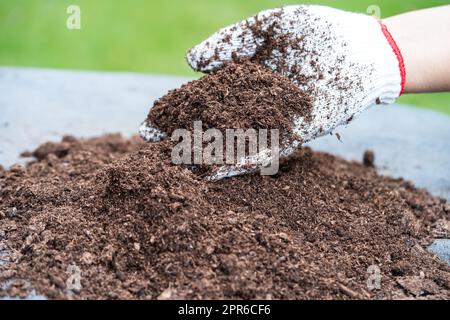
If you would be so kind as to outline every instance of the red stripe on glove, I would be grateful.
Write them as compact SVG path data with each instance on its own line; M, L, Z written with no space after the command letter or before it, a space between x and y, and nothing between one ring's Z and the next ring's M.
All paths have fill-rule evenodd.
M377 18L378 23L379 22L382 31L388 41L388 42L392 48L396 56L399 63L399 67L401 76L401 88L400 95L402 95L404 91L406 82L406 70L404 60L400 49L397 44L392 35L389 31L386 25L383 24L381 20Z

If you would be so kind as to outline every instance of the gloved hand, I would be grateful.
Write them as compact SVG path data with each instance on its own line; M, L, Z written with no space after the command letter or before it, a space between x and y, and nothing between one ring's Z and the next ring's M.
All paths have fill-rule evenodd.
M382 22L373 17L361 14L347 12L327 7L319 6L299 5L264 11L256 16L221 30L190 50L187 55L187 61L193 69L204 72L208 72L218 69L225 63L241 58L250 58L288 77L302 89L311 93L313 101L313 120L307 123L299 116L295 121L295 133L302 138L294 142L288 150L282 150L282 156L292 153L300 144L329 133L339 125L348 123L365 109L376 104L391 104L402 93L405 83L405 69L401 53L394 40Z

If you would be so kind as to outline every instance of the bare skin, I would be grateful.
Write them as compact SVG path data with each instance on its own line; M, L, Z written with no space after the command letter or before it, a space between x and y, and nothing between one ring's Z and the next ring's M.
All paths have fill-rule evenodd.
M388 18L383 21L387 26L397 43L401 51L405 61L406 73L406 80L405 93L416 93L433 92L450 91L450 5L438 7L411 12Z

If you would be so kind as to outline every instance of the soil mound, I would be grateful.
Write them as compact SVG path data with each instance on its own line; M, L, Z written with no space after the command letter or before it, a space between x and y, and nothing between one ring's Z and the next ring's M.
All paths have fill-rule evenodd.
M60 143L40 147L33 154L38 158L25 166L15 166L9 170L0 170L0 236L2 248L8 250L7 262L0 266L0 281L9 285L1 288L0 293L23 296L32 289L51 298L133 298L142 299L201 298L282 298L286 299L309 298L353 299L358 298L450 298L450 268L423 249L431 237L434 225L450 216L447 201L430 196L426 191L415 189L409 182L379 176L373 168L307 149L301 151L281 165L280 173L275 176L248 175L217 182L206 182L187 169L170 163L170 147L167 143L145 144L135 137L128 140L114 134L102 137L84 140L67 137ZM367 284L378 271L382 282L372 290ZM79 270L80 287L70 286L74 278L73 270Z

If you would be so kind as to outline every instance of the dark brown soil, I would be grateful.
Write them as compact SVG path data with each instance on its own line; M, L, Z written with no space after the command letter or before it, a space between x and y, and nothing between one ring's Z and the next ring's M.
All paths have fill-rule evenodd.
M416 189L408 182L378 176L375 169L305 148L283 164L278 176L264 177L256 174L215 182L205 182L183 167L172 165L169 157L170 149L168 143L144 144L136 138L129 140L113 135L86 140L77 140L67 136L61 144L46 145L33 152L39 159L25 166L15 166L9 170L0 170L0 235L2 246L10 251L9 262L0 267L0 281L15 279L7 289L0 289L1 294L24 295L32 288L50 298L135 298L140 299L201 298L345 299L402 298L450 298L450 268L424 249L438 219L449 219L450 209L446 201L431 196L425 191ZM68 268L75 264L81 271L81 290L67 290ZM381 271L380 289L371 290L367 287L368 269L372 264Z
M260 65L247 61L243 61L239 63L231 63L215 73L206 75L199 79L188 83L177 89L172 90L167 94L155 102L154 107L150 110L147 120L148 124L170 134L176 129L182 128L192 130L194 121L202 121L204 130L215 128L223 131L227 129L280 129L280 137L287 137L292 138L293 121L295 116L303 116L306 121L310 120L312 107L310 97L287 78L275 73Z
M363 164L370 167L374 167L375 165L375 153L371 150L366 150L363 155Z

